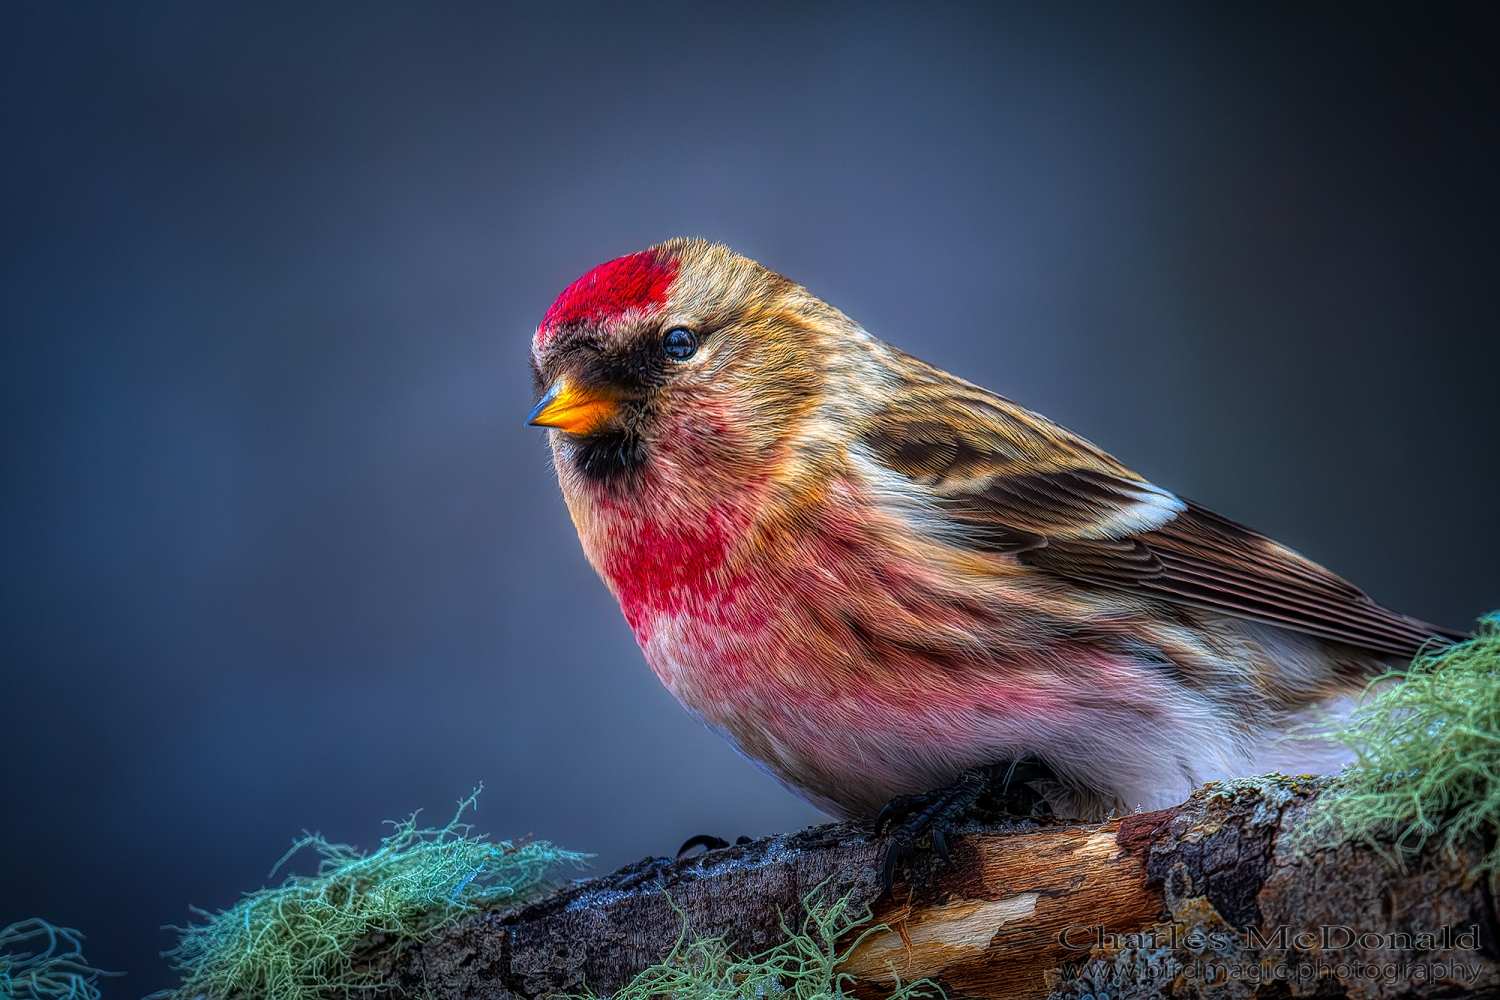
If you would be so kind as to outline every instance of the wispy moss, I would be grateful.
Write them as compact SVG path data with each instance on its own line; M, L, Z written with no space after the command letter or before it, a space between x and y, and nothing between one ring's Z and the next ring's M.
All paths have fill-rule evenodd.
M1389 676L1402 682L1388 685L1357 710L1336 736L1354 751L1357 761L1336 780L1307 827L1308 836L1361 839L1400 863L1435 837L1446 852L1476 834L1492 846L1475 871L1496 881L1500 874L1500 847L1493 846L1500 829L1500 611L1481 618L1475 638L1417 656L1406 672Z
M323 857L315 876L290 876L278 887L250 892L232 908L214 915L197 909L207 922L179 929L180 943L168 956L184 975L177 996L261 1000L320 1000L383 987L378 978L355 961L374 948L424 940L458 918L499 903L519 904L540 895L553 886L550 875L562 863L581 868L587 855L562 850L544 842L492 842L473 834L471 824L459 822L466 809L476 806L477 790L460 804L454 819L442 828L417 828L415 815L403 822L389 821L395 831L370 855L343 844L330 844L319 835L304 835L272 870L272 874L295 853L310 846Z
M0 930L0 999L13 1000L98 1000L100 993L96 984L100 976L123 974L104 972L89 966L82 952L82 933L69 928L57 927L43 920L33 918L12 924Z
M848 896L826 905L818 903L822 885L803 899L804 916L796 929L782 921L783 942L750 958L734 958L723 937L694 937L686 923L674 947L661 962L642 971L630 983L612 995L614 1000L844 1000L855 978L837 968L867 936L890 929L884 924L869 926L872 917L868 910L856 914ZM898 978L889 1000L907 1000L944 995L940 987L927 978L903 985ZM863 926L864 930L841 947L839 942ZM568 1000L598 1000L591 993Z

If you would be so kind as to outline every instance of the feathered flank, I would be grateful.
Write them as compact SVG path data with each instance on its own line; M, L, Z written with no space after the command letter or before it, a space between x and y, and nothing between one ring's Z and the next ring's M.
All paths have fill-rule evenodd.
M1366 678L1447 633L1380 608L1346 581L1280 545L1145 480L1088 442L1019 405L918 361L880 341L805 289L718 244L677 239L645 251L657 272L672 275L648 305L558 322L573 306L555 306L532 345L538 397L566 386L569 411L590 417L549 433L559 480L586 554L618 600L653 670L688 710L793 791L837 817L871 816L892 796L940 788L971 767L1035 756L1060 777L1049 795L1055 810L1086 816L1176 802L1199 781L1278 766L1299 772L1335 767L1342 748L1278 739L1305 719L1356 695ZM600 301L640 303L636 270L596 271L589 295Z

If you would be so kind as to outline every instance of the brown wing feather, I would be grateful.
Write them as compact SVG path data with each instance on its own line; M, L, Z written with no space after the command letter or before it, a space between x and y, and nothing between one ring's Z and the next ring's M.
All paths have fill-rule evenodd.
M1377 652L1410 656L1432 638L1455 639L1463 636L1389 611L1340 577L1259 533L1154 487L1092 444L1018 405L903 356L907 384L898 404L882 413L864 439L879 462L928 489L976 548L1014 554L1024 565L1082 582L1147 592L1167 600L1203 606Z
M1132 587L1178 601L1217 608L1235 614L1375 651L1411 656L1429 639L1461 636L1387 610L1341 578L1283 546L1189 501L1187 510L1162 527L1110 545L1068 542L1020 554L1024 563L1068 577L1107 585ZM1154 572L1135 569L1152 561L1160 567ZM1116 550L1131 545L1128 555Z

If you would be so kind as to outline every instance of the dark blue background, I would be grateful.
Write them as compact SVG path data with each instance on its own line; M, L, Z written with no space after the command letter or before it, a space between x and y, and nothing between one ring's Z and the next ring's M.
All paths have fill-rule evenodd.
M1013 6L725 5L53 4L6 5L0 15L0 428L5 473L0 488L0 925L32 914L85 929L95 961L132 974L104 985L109 996L138 996L173 981L157 955L191 903L223 908L254 886L303 826L369 847L382 820L425 805L436 819L482 778L481 826L501 837L530 833L598 854L600 868L671 850L690 833L763 834L819 819L689 720L647 671L614 604L582 558L538 433L521 425L532 398L525 358L530 330L558 290L593 264L677 234L716 237L803 283L889 341L1055 417L1162 484L1291 543L1401 610L1455 627L1500 604L1496 65L1494 24L1416 7L1386 15L1368 5Z

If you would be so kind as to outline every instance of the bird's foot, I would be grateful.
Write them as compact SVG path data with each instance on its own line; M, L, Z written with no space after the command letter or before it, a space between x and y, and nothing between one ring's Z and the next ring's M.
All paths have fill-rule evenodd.
M955 824L971 819L1024 818L1046 814L1050 809L1042 795L1028 784L1035 781L1055 782L1056 778L1048 766L1033 758L1025 758L1015 761L987 765L966 771L951 785L927 793L898 796L886 804L875 821L875 832L878 837L889 827L891 834L881 865L884 896L892 895L896 870L902 856L915 851L918 838L927 833L935 851L944 862L951 863L947 840Z
M676 859L681 859L694 849L700 847L705 848L703 853L724 848L731 846L730 842L716 836L704 834L700 834L690 838L683 843L676 854ZM751 843L751 838L742 835L733 843L737 846Z

